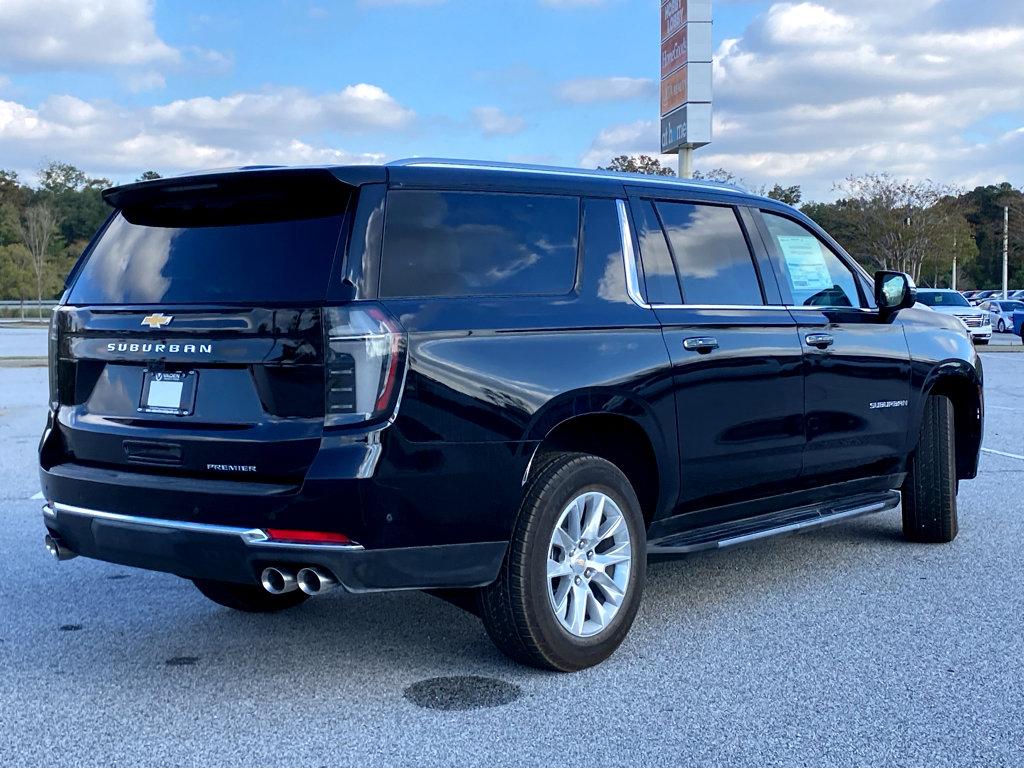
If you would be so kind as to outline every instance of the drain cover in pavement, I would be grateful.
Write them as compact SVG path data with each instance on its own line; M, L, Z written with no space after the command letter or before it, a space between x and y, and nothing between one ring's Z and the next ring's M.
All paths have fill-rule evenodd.
M420 707L441 710L466 710L499 706L511 703L521 696L521 689L516 685L496 679L476 676L457 676L426 679L412 684L404 690L404 697Z

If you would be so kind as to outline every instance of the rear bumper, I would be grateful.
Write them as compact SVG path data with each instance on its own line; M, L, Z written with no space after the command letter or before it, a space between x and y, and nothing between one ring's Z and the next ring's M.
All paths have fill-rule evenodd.
M355 593L411 589L480 587L496 580L507 545L504 541L415 547L366 549L359 545L300 545L269 541L263 530L115 513L52 502L43 507L43 517L46 528L76 554L113 563L171 573L190 579L207 579L259 585L259 575L267 565L286 565L296 569L313 565L329 570L346 590Z

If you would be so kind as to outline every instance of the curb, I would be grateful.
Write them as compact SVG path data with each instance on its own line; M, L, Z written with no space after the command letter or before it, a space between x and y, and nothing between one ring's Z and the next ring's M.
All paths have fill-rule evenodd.
M42 367L48 366L48 359L45 357L0 357L0 368Z

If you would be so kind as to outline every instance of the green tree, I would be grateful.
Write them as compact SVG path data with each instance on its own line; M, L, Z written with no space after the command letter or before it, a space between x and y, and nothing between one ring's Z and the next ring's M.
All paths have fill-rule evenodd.
M32 293L33 281L30 265L31 255L26 247L21 242L5 245L0 245L0 299L7 300L24 300L30 297Z
M147 170L140 175L135 181L139 182L156 180L162 178L161 174L155 171Z
M711 181L736 185L740 185L742 181L731 172L723 168L719 167L705 171L695 170L692 177L697 180Z
M967 271L967 284L980 288L1002 288L1003 206L1009 207L1009 242L1008 275L1011 288L1024 287L1024 192L1013 187L1010 183L1005 182L1000 184L978 187L963 196L963 201L968 210L966 217L973 229L978 255Z
M899 270L910 274L915 281L921 281L923 263L947 240L959 213L947 200L955 195L949 186L927 180L919 182L894 178L887 174L870 174L863 176L851 176L833 188L844 195L837 203L825 209L814 210L822 227L843 235L835 235L857 259L871 269ZM831 227L821 218L832 219L835 226Z
M624 172L640 173L649 175L674 176L675 172L670 168L663 166L659 159L646 155L641 154L636 156L622 155L613 158L607 167L598 167L598 170L608 170Z
M41 302L44 292L44 285L50 274L51 249L57 235L57 218L52 206L45 200L27 208L22 216L21 225L22 240L27 248L30 258L29 264L35 283L37 301ZM41 306L37 308L39 319L43 318Z
M772 188L766 191L765 195L768 197L791 206L796 206L801 202L802 196L801 186L795 185L784 187L776 183Z
M43 190L54 195L61 195L65 193L77 191L83 188L88 181L85 173L74 165L57 161L51 161L39 171L40 186Z

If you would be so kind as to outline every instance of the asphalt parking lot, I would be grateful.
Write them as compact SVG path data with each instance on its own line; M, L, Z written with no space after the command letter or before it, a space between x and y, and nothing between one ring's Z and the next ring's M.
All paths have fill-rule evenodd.
M45 368L0 368L0 728L0 765L341 765L414 764L586 766L617 765L1024 765L1024 534L1024 354L984 354L988 405L985 447L979 478L960 486L960 537L950 546L912 545L901 541L898 510L806 534L651 566L646 598L633 631L619 652L598 668L569 676L520 669L498 654L473 616L421 593L356 597L332 593L278 616L247 616L216 607L180 578L79 559L56 565L43 550L34 452L47 398ZM474 677L437 689L436 677Z

